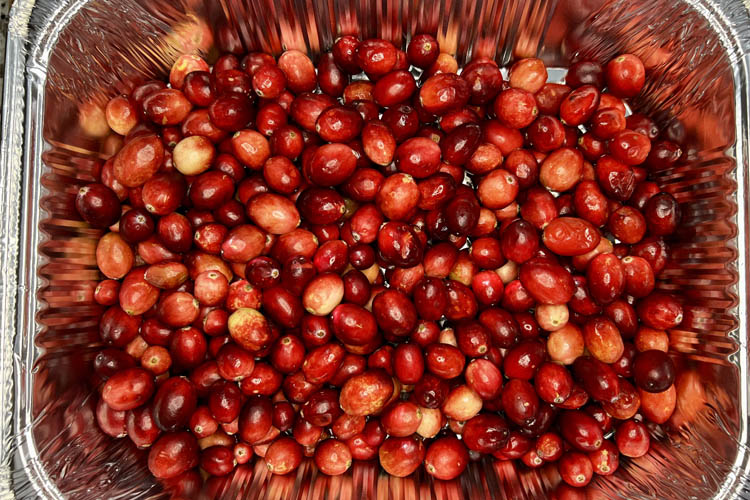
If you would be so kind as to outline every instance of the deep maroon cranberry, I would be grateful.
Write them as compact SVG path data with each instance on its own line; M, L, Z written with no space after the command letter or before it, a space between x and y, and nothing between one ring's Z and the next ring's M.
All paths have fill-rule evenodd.
M503 309L497 308L489 308L481 312L479 316L479 320L488 330L495 345L502 348L508 348L515 344L519 334L519 328L517 323L511 313Z
M474 195L464 194L455 197L446 204L443 211L445 215L445 222L446 226L451 233L460 236L468 235L474 228L478 222L480 205Z
M483 453L492 453L497 451L504 447L508 441L510 434L510 430L505 420L498 415L490 413L482 413L467 421L462 434L462 438L468 449Z
M573 368L573 372L576 379L595 400L602 402L610 402L616 399L619 394L619 382L615 372L611 366L589 356L583 356L576 359Z
M673 196L667 193L661 193L652 197L648 200L643 208L643 212L646 222L649 234L653 236L666 236L674 233L681 220L681 213L679 205Z
M369 268L375 263L375 252L370 245L362 244L356 244L349 249L349 260L351 264L355 269L362 270Z
M540 116L527 130L528 138L532 146L537 150L545 153L553 151L561 147L564 141L564 129L562 124L555 118L551 116Z
M540 242L539 234L532 224L524 220L519 219L512 222L502 231L500 238L501 249L504 256L508 259L520 264L525 262L534 256L539 246Z
M297 207L303 217L308 221L314 224L329 224L338 222L345 215L345 200L339 193L332 189L326 188L313 187L305 190L300 196L297 201Z
M400 143L415 135L419 127L419 118L415 109L408 105L404 104L389 108L384 112L381 119L391 130L396 141Z
M382 226L379 231L377 238L378 248L382 257L388 262L399 267L411 267L416 265L422 260L423 252L422 244L413 227L408 224L391 221Z
M275 285L280 281L281 271L281 267L277 261L269 257L261 256L253 259L248 262L245 269L245 276L249 283L254 286L262 289L269 288Z
M153 219L146 209L140 208L134 208L125 213L120 220L119 227L119 232L123 239L130 243L138 243L147 239L154 233L155 227Z
M450 391L450 387L447 381L429 373L425 373L421 380L415 385L412 397L417 404L426 408L440 408L440 407Z
M76 197L75 206L80 216L93 227L98 228L106 228L119 220L121 214L120 201L114 191L103 184L97 183L93 183L85 186L80 189Z
M213 123L221 129L228 131L238 131L245 127L253 120L255 113L250 100L247 96L233 93L221 96L211 103L209 107L209 115Z
M503 364L503 370L505 375L510 378L516 378L526 380L531 380L535 375L537 370L546 358L546 348L542 342L535 340L528 340L518 344L506 353Z
M663 392L669 388L674 381L675 375L675 368L674 363L669 355L663 351L655 350L649 350L636 355L632 365L633 374L636 385L645 391L655 393Z
M532 385L528 381L517 379L512 379L504 386L502 394L502 406L507 417L517 425L522 426L530 424L533 420L539 408L539 399Z
M576 88L585 85L593 85L600 89L604 86L605 77L604 76L604 70L600 64L590 61L580 61L570 66L566 75L565 82L569 87Z

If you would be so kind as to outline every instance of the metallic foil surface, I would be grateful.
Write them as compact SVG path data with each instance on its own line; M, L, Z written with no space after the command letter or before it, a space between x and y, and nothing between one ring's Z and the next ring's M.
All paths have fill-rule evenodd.
M236 31L247 49L279 53L293 47L317 56L343 34L386 38L404 46L415 33L430 32L462 62L483 54L505 65L517 58L537 55L554 67L587 57L604 61L623 50L639 55L647 65L647 89L633 107L657 116L660 126L682 126L690 144L687 164L658 174L657 182L679 201L684 216L661 287L684 298L685 321L668 334L679 365L677 412L667 425L652 429L656 440L648 456L623 462L614 477L598 478L586 489L589 499L709 499L750 498L748 415L748 237L747 172L750 137L750 95L748 86L750 15L739 0L275 0L15 0L10 17L6 56L0 175L0 385L0 498L136 499L170 498L169 491L152 479L145 465L145 454L124 440L114 441L98 431L88 381L91 361L99 348L98 321L103 309L92 300L99 277L94 254L98 232L80 221L72 203L79 186L92 180L92 169L107 158L116 139L95 125L105 100L144 78L163 77L179 53L195 51L215 58L216 25ZM534 471L507 462L487 460L472 464L461 478L447 482L434 480L420 469L411 478L393 478L379 470L378 463L358 463L343 477L324 477L308 462L288 477L271 476L261 460L238 468L229 478L209 484L212 493L223 499L543 499L560 481L555 465Z

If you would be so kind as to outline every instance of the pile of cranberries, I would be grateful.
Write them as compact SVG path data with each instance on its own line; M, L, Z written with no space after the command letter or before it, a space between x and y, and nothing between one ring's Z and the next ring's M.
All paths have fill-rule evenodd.
M99 425L110 437L127 437L148 452L148 467L156 478L200 485L201 475L225 476L257 455L274 475L291 473L309 456L325 475L345 474L355 460L377 459L388 474L406 477L422 465L435 478L452 479L485 454L534 468L556 461L562 481L557 497L575 499L595 475L613 475L620 457L641 457L650 449L649 425L666 423L675 409L675 366L669 354L669 331L684 317L679 299L656 288L669 256L668 240L681 221L676 199L649 180L649 173L670 168L682 159L682 146L645 116L631 113L624 100L641 93L646 72L639 58L624 53L605 65L584 61L570 66L564 83L550 83L541 59L519 59L505 75L493 60L477 58L461 69L431 35L417 35L403 52L387 41L343 36L316 64L302 52L225 54L212 65L192 54L178 58L166 83L151 80L108 102L105 114L110 129L124 137L120 149L77 194L76 209L90 226L109 230L98 242L95 259L104 278L95 290L95 300L106 308L99 327L104 348L94 361L94 382L101 396L96 413Z

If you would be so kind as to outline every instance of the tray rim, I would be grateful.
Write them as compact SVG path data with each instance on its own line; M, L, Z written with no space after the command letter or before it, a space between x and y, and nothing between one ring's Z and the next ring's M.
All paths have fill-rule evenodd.
M33 365L37 350L31 342L24 342L27 333L39 331L34 319L39 303L35 294L41 280L36 273L38 257L33 248L22 249L21 241L37 241L40 211L38 207L43 146L42 133L46 63L58 37L69 21L89 0L16 0L11 7L7 37L0 146L0 296L0 407L7 409L0 421L0 497L12 498L32 492L39 498L63 498L61 492L49 478L38 460L31 431L31 388L33 373L27 368ZM679 0L693 8L709 22L729 55L735 89L735 122L736 144L726 152L735 159L737 238L737 306L738 328L731 333L739 348L730 358L740 371L738 408L741 416L738 440L739 446L731 471L714 495L715 500L741 497L743 489L750 488L750 382L750 366L747 323L750 276L747 253L750 248L750 207L748 203L748 160L750 153L750 43L746 32L750 31L749 0ZM740 6L744 17L740 19L729 15L730 10L734 15Z

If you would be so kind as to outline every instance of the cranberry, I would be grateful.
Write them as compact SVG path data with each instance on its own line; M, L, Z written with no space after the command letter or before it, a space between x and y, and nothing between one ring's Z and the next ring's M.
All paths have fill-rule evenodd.
M549 403L554 403L558 404L564 402L569 396L572 390L573 382L572 378L567 369L560 365L547 362L540 366L535 376L535 384L536 390L541 399Z
M385 107L390 107L401 103L409 99L416 90L416 84L412 75L407 70L395 70L378 79L373 89L373 99L379 105Z
M302 407L300 415L312 424L317 426L324 427L330 426L341 414L341 410L338 404L338 392L332 389L322 389L312 393Z
M467 467L469 460L469 455L463 442L454 437L444 437L436 440L429 446L426 452L424 464L427 472L438 479L447 480L453 479L460 475Z
M502 460L510 460L519 458L532 448L533 444L533 440L517 431L510 431L506 444L492 454Z
M562 478L569 486L580 487L586 486L591 481L593 474L593 467L591 461L587 455L579 452L572 451L564 454L560 460L558 467Z
M610 139L626 128L626 120L624 114L619 110L612 108L606 108L595 113L591 119L592 125L592 132L600 139L605 140Z
M404 437L409 436L416 432L421 422L422 416L420 409L416 404L408 401L397 401L385 409L380 418L384 429L390 436Z
M594 472L599 475L606 476L613 475L619 466L619 452L616 446L611 441L604 441L601 448L599 450L589 453L589 458L592 464Z
M342 69L335 61L335 57L330 53L326 53L321 55L318 61L318 84L323 92L333 97L338 97L342 95L347 82L347 77Z
M214 90L211 84L211 76L208 71L196 69L187 74L183 81L182 90L188 100L196 106L206 107L210 105L216 97Z
M582 411L567 411L562 413L559 419L559 423L562 435L573 447L581 451L593 452L597 450L601 447L604 440L602 431L598 423L593 417Z
M114 191L103 184L97 183L93 183L85 186L80 189L77 194L75 203L76 209L81 217L93 227L102 229L108 227L117 222L120 218L121 212L120 201Z
M517 344L506 353L503 363L503 370L505 375L510 378L517 378L525 380L531 380L544 360L546 355L544 345L537 340L527 340Z
M381 120L390 130L396 141L400 143L413 136L417 133L419 126L419 117L417 111L409 105L404 104L392 107L383 112Z
M683 151L679 145L670 141L665 140L654 142L648 157L647 156L646 164L651 171L658 171L668 169L674 167L683 156Z
M378 192L375 200L376 204L382 215L389 219L396 221L402 221L408 219L419 202L420 192L416 183L412 177L407 174L401 173L397 173L386 178L383 182Z
M272 425L273 409L271 402L266 397L260 396L251 396L244 404L239 415L239 429L238 436L244 441L250 444L253 444L263 438L268 432Z
M533 94L539 91L545 85L547 78L547 70L544 64L540 59L534 58L526 58L518 61L512 66L509 75L509 83L512 88L517 88L525 90Z
M517 425L522 426L531 422L535 416L539 407L539 399L532 385L525 380L517 379L511 379L504 387L501 398L503 408L507 417Z
M327 439L318 445L315 450L314 461L319 470L325 474L330 475L340 475L345 473L352 465L352 454L348 446L343 442L336 439Z
M535 95L535 97L540 113L548 115L557 115L559 112L560 106L565 97L570 93L571 89L568 85L564 85L556 83L545 83L539 91Z
M173 377L162 383L154 398L153 409L153 416L156 424L162 431L175 431L185 426L196 408L197 402L197 396L196 391L192 383L185 378L177 377Z
M611 364L616 362L622 355L624 351L624 347L620 331L612 320L602 317L598 317L588 320L584 325L583 331L586 347L592 356L605 363Z
M405 223L393 222L388 222L380 228L377 238L378 248L382 257L392 264L401 267L411 267L417 264L421 261L423 253L422 245L413 227Z
M444 52L441 52L438 56L437 60L430 67L426 73L429 75L433 75L442 73L455 74L458 70L458 63L454 56Z
M151 473L156 477L160 479L171 479L196 466L199 462L199 448L196 440L189 432L176 432L162 435L150 449L148 457L148 467Z
M625 456L633 458L637 458L644 455L648 452L650 445L650 438L647 429L643 423L632 420L628 420L619 426L615 434L615 442L620 453Z
M397 58L397 50L395 46L386 40L378 39L367 39L358 44L355 51L356 56L355 59L360 68L373 77L380 77L391 71L396 64Z
M265 460L266 465L271 473L279 475L283 475L293 471L301 464L303 456L302 446L293 439L289 437L281 437L272 443L266 451Z
M347 104L352 104L358 101L365 101L370 102L377 107L373 100L373 92L374 84L368 81L363 81L354 81L345 86L343 93L344 103Z
M674 363L669 355L662 351L658 350L647 350L636 355L632 365L634 380L637 386L645 391L653 393L660 393L668 389L674 381L675 377L675 368Z
M429 68L436 60L440 51L440 47L437 41L432 35L426 34L418 34L410 40L407 50L407 56L409 63L423 69Z
M316 384L327 382L332 379L343 362L345 354L344 350L340 345L331 343L316 348L310 351L305 358L302 369L306 379L310 382Z
M425 456L425 451L423 442L415 437L389 437L380 446L378 453L381 466L390 474L397 477L405 477L415 471L424 460Z
M610 402L614 400L618 397L620 387L620 383L615 372L610 366L594 358L586 356L587 357L579 357L573 364L573 370L576 379L596 401Z
M356 375L346 381L341 391L339 401L342 408L347 414L365 416L377 413L383 408L390 398L393 392L393 383L390 377L382 371L370 371L359 375Z
M441 151L440 147L433 141L429 139L421 137L413 137L405 141L398 146L395 152L395 158L399 171L417 178L424 178L436 173L440 165Z
M295 440L304 447L313 447L323 438L323 428L314 425L303 419L297 419L293 428L293 435Z
M508 442L510 433L508 425L503 418L495 414L487 413L482 413L472 418L466 422L462 434L462 438L466 446L471 450L483 453L493 453L504 447Z
M607 64L606 71L606 78L609 91L621 97L632 97L638 94L644 85L645 79L645 71L643 63L638 57L631 54L622 54L613 59Z
M144 369L135 367L131 367L115 373L107 380L102 389L102 398L107 405L114 410L122 411L136 408L144 403L150 398L154 391L154 384L152 375Z
M280 387L282 383L282 375L279 370L265 363L256 362L250 374L241 379L240 384L240 389L243 394L248 395L259 394L269 396L276 392Z
M213 476L224 476L230 473L235 468L235 462L234 452L230 447L219 445L214 445L202 451L200 461L200 467Z
M572 217L561 217L554 220L544 228L542 239L545 245L551 250L559 255L570 256L581 255L587 253L595 248L598 244L600 240L600 235L596 228L589 222L583 219Z
M642 213L631 207L627 206L622 206L610 215L608 223L608 227L614 236L619 239L624 243L633 244L640 242L647 231L646 221Z
M537 257L524 263L521 267L520 276L521 282L528 291L538 302L546 304L563 304L568 302L572 298L574 290L574 283L571 274L561 266L552 262L546 261Z
M655 329L662 330L673 328L680 324L683 319L683 309L675 297L661 292L654 292L649 295L638 302L637 307L638 316L645 325Z
M609 150L611 155L617 160L627 165L640 165L646 160L650 152L651 144L648 137L636 132L627 129L616 133L609 143Z
M486 400L491 400L496 398L500 395L502 388L502 375L499 368L491 361L479 358L471 361L467 366L465 372L466 383L481 397Z
M565 125L574 126L580 125L588 121L593 115L599 105L600 93L597 88L590 84L586 84L577 88L567 95L561 103L559 113L561 120Z
M499 69L496 64L487 62L468 65L461 73L461 77L469 83L471 92L470 103L474 105L483 105L488 103L494 99L500 91L503 83L503 78Z
M675 387L673 385L665 391L660 393L652 393L639 389L638 393L640 397L640 406L639 410L645 418L652 422L659 424L663 424L669 420L676 408L677 396Z
M97 423L104 433L115 438L120 438L129 435L129 428L128 424L132 417L133 411L128 412L120 410L114 410L105 403L103 399L99 399L96 408L96 417ZM144 446L149 446L153 441L159 435L160 431L155 428L155 435L153 439L149 436L145 436ZM139 435L135 435L133 441L140 445L142 442ZM146 412L149 408L144 408Z
M235 132L240 130L251 122L255 116L255 112L248 97L240 94L231 93L220 96L209 105L208 112L211 122L220 129L230 132Z
M444 379L449 379L457 377L462 373L465 365L465 357L457 347L445 344L432 344L427 347L425 354L426 368L432 373Z
M674 233L681 220L681 212L678 204L674 197L666 193L660 193L652 197L648 200L643 208L643 214L645 218L649 234L653 236L666 236Z
M534 187L526 191L526 198L521 207L520 211L521 217L531 223L539 229L543 229L546 225L559 215L558 210L555 204L555 199L550 192L545 189Z
M393 368L397 377L402 383L409 384L415 384L421 379L424 373L424 360L422 352L418 345L408 344L399 344L396 348L393 357Z
M536 118L539 112L533 94L525 90L517 88L511 88L500 93L494 103L494 110L496 115L503 124L511 128L518 129L524 128L531 124Z
M111 306L117 303L119 296L120 284L117 280L105 279L98 284L94 291L94 300L99 304L105 306Z
M531 145L537 150L546 153L553 151L559 148L563 145L565 132L562 124L553 116L541 116L529 127L527 132Z
M442 73L434 75L427 79L421 88L419 94L419 100L422 107L429 113L438 115L442 115L448 112L462 107L467 103L470 96L470 90L468 82L455 74L447 73Z
M423 377L417 382L414 388L413 395L414 400L422 407L433 409L441 407L447 396L450 388L447 382L441 378L430 373L425 373Z
M147 448L154 444L161 433L154 420L152 409L148 406L144 406L127 412L127 420L126 424L128 437L140 448Z
M377 335L377 324L374 315L369 311L357 305L344 303L336 307L331 315L333 332L344 344L359 345L367 345L376 339Z
M565 79L566 84L574 88L584 85L593 85L598 88L604 87L604 71L602 67L599 63L584 60L573 64L569 67Z
M284 74L286 78L288 88L293 92L298 94L304 92L312 91L316 86L316 78L315 69L312 62L307 55L297 50L286 50L279 58L277 62L279 68Z
M612 302L620 296L624 290L625 286L625 272L619 259L613 254L599 254L589 263L586 276L591 295L599 304L607 304Z

